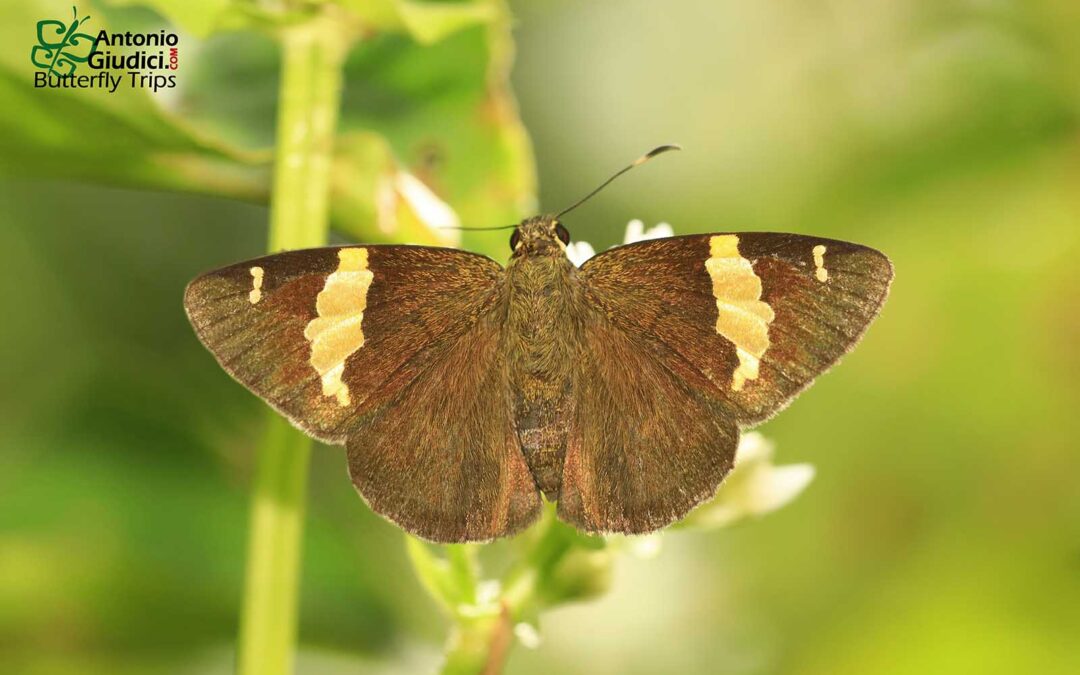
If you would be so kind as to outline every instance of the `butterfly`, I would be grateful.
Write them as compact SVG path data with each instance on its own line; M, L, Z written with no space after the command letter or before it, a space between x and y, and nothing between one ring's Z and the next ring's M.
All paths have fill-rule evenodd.
M409 245L353 245L284 252L228 266L197 277L186 289L184 303L195 332L227 372L313 438L346 447L351 480L372 509L416 536L436 542L483 541L519 532L538 518L545 498L557 502L557 517L588 533L649 533L675 521L712 496L732 467L741 429L757 425L781 409L858 342L886 299L894 271L886 255L865 246L804 235L750 232L691 235L643 241L606 250L577 267L565 255L570 236L557 214L526 219L513 229L510 260L505 268L489 258L461 250Z

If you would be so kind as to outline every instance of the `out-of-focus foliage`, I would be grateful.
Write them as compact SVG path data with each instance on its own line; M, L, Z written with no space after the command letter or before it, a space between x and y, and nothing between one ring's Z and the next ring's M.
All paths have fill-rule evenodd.
M121 85L114 93L103 89L34 89L34 69L27 55L35 43L35 22L44 19L70 20L72 8L43 0L27 0L5 4L0 30L0 117L0 171L7 175L73 178L112 184L199 190L247 198L265 195L268 173L259 167L270 159L227 144L204 133L156 103L144 90ZM98 29L112 30L99 5L82 4L80 18L90 15L82 30L96 37Z
M70 178L130 187L169 188L260 202L268 199L279 60L275 31L305 10L270 10L239 0L85 3L78 11L91 15L83 30L147 30L154 32L168 24L146 11L115 10L114 5L151 5L176 20L180 32L178 87L153 94L124 85L112 93L97 89L33 89L33 68L27 56L37 20L57 14L56 6L43 0L24 0L6 9L0 32L0 97L9 102L0 113L0 171L8 175ZM455 242L457 234L430 228L393 186L398 175L415 175L469 222L511 223L533 206L532 154L506 83L512 53L507 12L500 0L433 2L386 0L380 3L356 2L357 8L379 8L377 17L344 9L333 17L361 45L350 52L332 203L335 227L346 235L367 241Z
M406 542L409 555L420 582L453 623L442 673L450 675L486 672L502 664L510 645L498 647L516 639L525 647L535 649L542 639L539 627L546 613L566 605L600 598L610 590L618 552L649 559L657 557L662 549L663 531L640 536L617 535L589 536L558 520L554 503L547 503L541 521L512 540L513 556L506 571L495 577L480 562L481 544L443 546L441 556L432 551L433 547L411 537ZM705 531L733 525L743 519L763 516L788 504L805 489L814 476L810 465L775 466L772 462L774 447L755 431L741 437L733 470L715 496L674 528ZM664 236L665 225L655 228L643 237L640 220L628 227L627 243Z
M605 0L587 3L515 2L518 61L514 84L537 149L544 206L559 209L653 143L679 141L687 150L638 170L566 219L572 234L602 249L619 241L629 218L670 222L678 233L748 229L810 232L874 245L893 257L898 277L885 312L853 355L764 428L787 462L811 462L818 477L793 506L749 527L668 533L656 558L620 557L604 598L543 614L539 649L513 651L510 672L685 673L1070 673L1080 671L1080 508L1078 439L1080 171L1080 7L1074 1L902 0L811 2ZM259 155L272 141L276 48L265 32L212 33L175 13L191 51L177 97L163 100L89 99L27 87L34 20L70 11L66 5L12 1L0 9L0 167L8 177L0 185L0 294L5 320L0 336L0 659L6 673L230 673L251 463L263 406L225 376L194 340L179 307L182 287L198 271L263 251L266 176ZM468 224L494 225L516 217L529 193L525 142L508 102L489 106L510 46L503 24L485 19L423 47L398 29L363 37L349 56L341 152L392 152L393 168L417 175ZM302 591L300 673L417 672L437 663L446 625L412 571L399 530L370 514L347 481L341 450L321 447L314 455ZM349 236L379 237L370 202L353 202L336 194L336 223ZM98 25L162 25L155 14L111 6L79 6ZM507 232L477 233L466 245L502 258ZM158 176L173 155L195 167L178 186ZM95 177L123 187L178 187L196 194L131 192L90 183ZM486 550L492 569L513 558L513 542Z

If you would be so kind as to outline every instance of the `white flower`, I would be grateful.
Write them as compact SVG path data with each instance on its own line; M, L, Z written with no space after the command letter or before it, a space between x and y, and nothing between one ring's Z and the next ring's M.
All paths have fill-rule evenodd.
M684 525L710 528L727 526L745 517L760 516L776 510L789 503L803 491L813 479L815 471L811 464L797 464L777 466L772 463L774 445L757 432L743 434L737 449L734 468L722 484L715 497L695 511L684 521Z
M419 219L432 229L450 228L460 226L460 220L452 208L442 200L414 175L400 170L395 177L395 188L404 201L408 203Z
M380 177L376 187L375 203L378 227L384 232L391 233L398 231L401 218L411 218L417 220L432 232L452 244L459 243L460 235L454 228L460 227L460 220L455 211L416 176L403 170L397 170Z
M573 264L579 267L587 260L596 254L593 248L587 241L573 241L566 246L566 254Z
M670 224L664 222L660 223L653 227L646 230L643 222L639 219L635 219L628 222L623 244L628 244L636 242L674 236L674 231Z
M654 532L646 535L627 537L628 549L635 556L642 559L653 559L659 556L662 546L662 541L660 532Z
M673 236L673 230L669 223L660 223L646 231L643 221L635 219L628 222L623 244L629 244L634 242ZM566 254L573 263L579 267L587 260L595 255L595 249L586 241L572 241L566 248Z
M542 642L542 639L536 627L530 623L524 622L520 622L514 625L513 632L523 646L528 649L534 650L539 648Z

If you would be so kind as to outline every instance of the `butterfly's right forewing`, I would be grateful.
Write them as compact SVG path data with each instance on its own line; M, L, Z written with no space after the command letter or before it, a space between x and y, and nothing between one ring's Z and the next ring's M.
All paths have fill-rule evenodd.
M581 356L574 392L574 414L568 438L559 511L562 518L588 531L646 532L674 521L713 493L733 461L739 428L753 425L773 414L854 346L884 302L893 273L888 259L877 251L851 243L787 234L739 233L675 237L642 242L609 250L584 263L578 276L583 291Z
M752 426L773 415L856 344L885 301L894 272L888 258L871 248L846 242L792 234L736 233L673 237L636 243L606 251L586 262L581 271L591 299L615 325L639 339L677 353L700 388L721 401L741 426Z

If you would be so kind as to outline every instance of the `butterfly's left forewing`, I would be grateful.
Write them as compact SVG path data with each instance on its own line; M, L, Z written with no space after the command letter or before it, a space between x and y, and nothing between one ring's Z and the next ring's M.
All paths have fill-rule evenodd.
M415 357L441 343L461 336L493 305L503 270L488 258L456 250L408 246L348 246L292 251L242 262L204 274L188 284L183 303L196 333L226 371L312 436L329 443L343 443L351 423L363 411L385 404L411 377Z
M353 481L375 510L422 537L442 542L488 539L518 530L537 516L540 500L512 430L506 367L501 348L502 268L488 258L461 251L411 246L354 246L286 252L211 271L190 283L184 305L197 334L227 372L309 434L326 442L347 445Z

